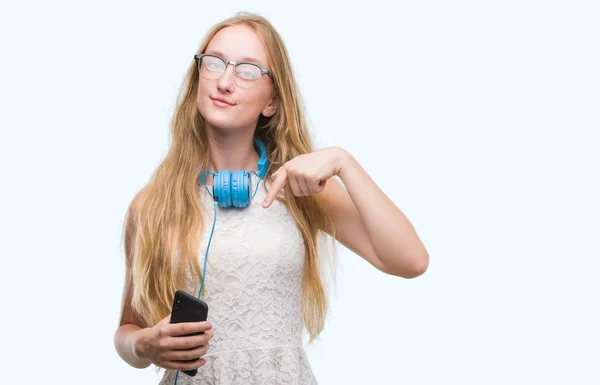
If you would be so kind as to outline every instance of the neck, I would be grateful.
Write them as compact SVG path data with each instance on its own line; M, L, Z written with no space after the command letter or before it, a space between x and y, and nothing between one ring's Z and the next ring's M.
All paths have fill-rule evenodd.
M209 171L217 172L221 170L227 169L232 171L237 170L257 170L257 164L259 156L254 146L254 131L250 130L242 132L232 133L223 133L208 129L207 133L209 153Z

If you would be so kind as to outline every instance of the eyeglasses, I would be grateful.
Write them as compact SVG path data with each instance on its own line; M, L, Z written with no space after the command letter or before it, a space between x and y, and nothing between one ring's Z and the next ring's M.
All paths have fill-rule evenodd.
M253 88L258 84L263 75L269 75L273 80L273 76L271 72L257 64L246 62L235 62L227 60L219 56L210 54L196 54L194 58L197 63L198 69L200 76L206 79L213 80L219 79L224 73L229 63L234 65L234 82L239 86L243 88Z

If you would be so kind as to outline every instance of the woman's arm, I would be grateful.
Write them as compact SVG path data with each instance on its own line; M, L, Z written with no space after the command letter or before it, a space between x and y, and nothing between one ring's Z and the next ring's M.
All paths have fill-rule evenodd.
M135 314L131 305L132 292L131 275L130 277L133 238L135 233L134 220L134 210L138 210L144 198L143 194L139 193L134 199L128 210L128 214L126 219L125 236L124 238L126 267L119 326L114 335L114 344L117 352L124 361L135 368L146 368L151 364L151 360L143 358L138 355L140 344L144 339L141 338L146 331L140 326L142 322Z
M142 369L147 367L152 363L149 359L141 357L137 352L140 351L139 346L140 342L144 340L143 334L147 332L147 329L143 329L139 326L133 323L124 323L115 331L114 340L115 347L120 357L127 363L133 367Z
M140 326L143 323L135 316L131 306L131 288L130 279L126 278L122 303L119 326L114 335L114 344L117 352L124 361L133 367L142 369L148 367L152 362L148 359L140 356L140 352L143 350L141 344L148 340L146 334L149 330Z
M429 255L411 223L403 213L376 184L352 155L340 148L334 148L339 171L338 175L344 185L345 189L334 179L330 179L322 192L329 208L333 214L337 240L351 250L385 273L412 279L424 273L429 266Z

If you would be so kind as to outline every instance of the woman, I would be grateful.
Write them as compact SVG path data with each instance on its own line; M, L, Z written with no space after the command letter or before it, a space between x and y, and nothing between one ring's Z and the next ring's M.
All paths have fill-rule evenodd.
M338 147L313 150L287 52L280 36L268 21L258 15L240 14L213 27L195 55L172 124L172 142L170 150L147 186L138 193L129 207L125 230L126 275L120 324L115 334L115 345L120 357L133 367L144 368L152 364L167 369L160 384L284 384L317 384L302 346L302 333L305 327L313 341L323 329L327 303L319 247L322 234L341 243L382 272L406 278L418 277L428 268L428 253L408 220L348 152ZM210 306L207 322L169 324L169 318L174 292L181 289L200 297ZM198 368L195 377L180 373ZM344 186L330 178L338 176Z

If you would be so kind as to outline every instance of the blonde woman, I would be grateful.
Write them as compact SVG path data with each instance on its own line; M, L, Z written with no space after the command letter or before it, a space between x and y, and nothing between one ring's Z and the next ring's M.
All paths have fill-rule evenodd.
M340 148L313 149L286 49L279 34L268 21L256 14L239 14L212 27L191 63L172 123L172 142L168 153L148 184L132 200L124 228L126 263L126 275L120 323L115 335L116 352L132 367L144 368L152 364L165 370L161 384L317 384L301 342L304 329L313 341L323 329L327 306L326 293L319 239L323 236L341 243L384 273L410 279L426 272L430 257L411 224L348 152ZM175 290L183 290L202 299L210 306L207 322L169 324L170 313ZM182 372L198 369L193 377Z

